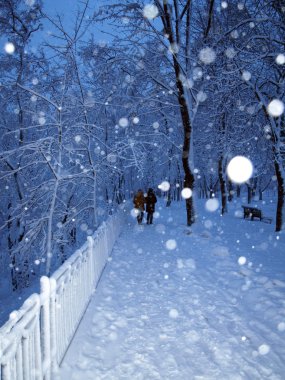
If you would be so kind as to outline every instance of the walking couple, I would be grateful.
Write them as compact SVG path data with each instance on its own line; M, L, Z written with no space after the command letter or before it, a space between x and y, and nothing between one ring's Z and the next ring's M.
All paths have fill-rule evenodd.
M137 209L138 213L137 218L138 224L142 224L143 219L145 210L147 213L147 224L153 224L153 215L155 211L155 204L157 201L157 199L154 192L152 188L149 188L146 196L144 196L143 190L139 189L138 191L135 195L133 200L135 209Z

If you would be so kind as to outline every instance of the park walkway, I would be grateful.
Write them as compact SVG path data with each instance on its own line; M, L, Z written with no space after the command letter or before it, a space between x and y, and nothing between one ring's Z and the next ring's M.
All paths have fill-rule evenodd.
M206 228L195 226L192 231L184 226L185 213L182 205L176 205L158 210L160 214L154 225L137 226L134 219L130 219L116 243L111 257L58 373L58 380L101 380L139 379L143 380L164 379L186 380L190 379L203 380L281 379L285 371L285 360L284 335L277 328L284 319L284 288L281 282L274 286L270 271L259 274L261 266L268 263L261 264L252 257L251 265L239 265L238 260L243 255L242 248L249 253L251 242L245 238L236 243L238 228L241 235L254 232L257 240L256 229L261 224L248 223L240 219L234 221L236 227L224 224L218 214L211 214L211 220L205 219ZM274 272L282 267L277 254L272 265Z

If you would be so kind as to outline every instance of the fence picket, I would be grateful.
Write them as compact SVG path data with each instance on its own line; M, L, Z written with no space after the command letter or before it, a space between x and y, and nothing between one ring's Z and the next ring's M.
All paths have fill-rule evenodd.
M86 243L77 251L49 278L44 276L40 279L41 287L41 294L33 294L26 300L18 311L11 313L10 319L0 328L0 380L51 380L62 360L84 313L105 266L114 244L120 232L125 212L122 210L116 214L110 216L107 222L103 222L93 236L88 237Z

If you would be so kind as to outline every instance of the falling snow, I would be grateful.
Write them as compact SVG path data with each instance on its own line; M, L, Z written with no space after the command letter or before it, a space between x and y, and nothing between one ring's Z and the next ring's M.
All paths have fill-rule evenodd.
M129 123L127 118L123 117L124 118L120 118L119 121L119 125L123 128L127 127Z
M170 183L168 181L164 181L162 182L160 183L162 184L158 185L158 187L159 189L165 192L169 190L170 188Z
M214 50L212 48L208 47L204 48L199 52L199 57L200 61L201 61L205 64L210 64L214 62L216 58L216 54Z
M236 52L234 48L227 48L225 52L226 56L230 59L232 59L236 56Z
M170 239L166 241L165 245L168 250L174 250L177 246L176 240L172 239Z
M240 257L239 257L238 261L239 265L242 265L240 266L245 265L246 261L247 261L246 258L247 257L242 256Z
M267 344L263 344L259 346L258 351L260 355L267 355L269 353L270 349L270 348Z
M42 116L40 118L39 116L38 122L39 120L39 124L43 126L46 122L46 118Z
M179 51L179 45L176 43L172 43L169 45L169 49L168 49L171 54L177 54Z
M280 65L281 65L285 64L285 55L283 54L279 54L276 58L276 63Z
M192 190L189 188L183 188L181 192L181 196L185 199L187 199L191 198L192 194Z
M155 19L153 18L157 17L159 12L157 7L155 5L151 4L148 4L144 6L143 13L144 17L150 20Z
M219 207L219 203L218 199L214 198L210 198L212 199L207 200L205 204L205 207L207 211L211 212L215 212Z
M7 43L6 43L4 48L7 54L13 54L15 51L15 47L13 43L9 42Z
M278 330L282 332L284 332L285 330L285 322L280 322L277 327Z
M107 155L107 161L111 163L116 163L117 159L117 155L112 153L111 153Z
M202 78L203 74L203 70L199 67L197 67L193 69L193 80L197 80L201 78Z
M284 112L284 104L281 100L275 99L274 98L268 105L267 109L269 114L274 117L278 117L282 115Z
M245 71L242 73L242 77L245 81L249 81L251 78L251 73L249 71Z
M28 6L32 7L35 3L36 0L25 0L25 2Z
M173 319L174 319L178 318L179 314L177 310L175 309L171 309L169 312L169 317Z
M206 101L207 98L207 94L203 91L199 91L197 94L197 100L198 102L202 102Z
M245 182L251 178L253 171L253 166L251 162L247 157L241 156L237 156L233 158L232 158L227 167L227 173L230 179L234 182L240 184Z

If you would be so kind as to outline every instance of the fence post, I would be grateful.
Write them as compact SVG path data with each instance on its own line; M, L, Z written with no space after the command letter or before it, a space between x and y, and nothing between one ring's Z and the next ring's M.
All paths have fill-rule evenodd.
M58 369L57 357L56 346L56 309L55 311L56 305L56 292L57 284L55 279L53 278L49 278L50 286L50 342L51 364L51 372L52 378Z
M43 363L43 372L45 380L50 380L51 378L50 374L51 358L51 351L50 320L50 281L48 277L42 276L40 280L41 290L41 295L40 293L41 299L42 308L41 317L41 333L42 337Z
M93 254L94 254L93 250L94 244L94 240L92 236L88 236L87 238L88 242L89 260L90 269L89 271L90 279L89 277L90 284L87 284L90 286L91 292L94 285L94 280L95 274L94 276L95 270L94 265Z

